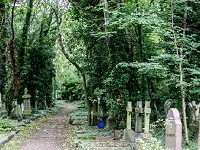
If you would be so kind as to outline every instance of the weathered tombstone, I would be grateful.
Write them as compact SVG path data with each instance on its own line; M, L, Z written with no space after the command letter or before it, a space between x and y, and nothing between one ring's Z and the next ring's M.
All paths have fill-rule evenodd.
M172 101L173 100L169 99L165 102L164 107L166 114L167 115L169 109L170 109L172 102Z
M131 125L131 120L132 106L132 102L128 102L127 105L127 109L126 107L127 113L127 125L125 131L124 129L123 139L131 142L134 142L135 138L134 137L134 133L132 129L130 128L132 128Z
M144 120L145 118L144 122L145 121L144 125L145 125L144 129L144 133L147 134L149 134L149 130L150 120L150 116L151 110L150 105L150 101L145 101L144 115Z
M30 116L31 114L31 108L30 99L31 97L28 93L27 87L26 89L25 87L24 94L22 97L24 106L24 113L23 111L24 116Z
M106 126L110 129L114 129L115 127L115 119L112 117L108 117L106 120Z
M69 102L73 101L72 100L72 96L70 94L69 98Z
M137 101L137 104L135 109L136 113L136 117L135 130L136 133L141 133L142 131L142 113L143 115L142 101Z
M12 109L10 117L13 119L19 119L20 117L20 109L18 103L17 105L17 100L15 100L17 99L13 100L12 104L13 102L12 107Z
M93 103L93 116L92 121L93 119L93 125L97 125L97 110L98 112L97 107L97 100L94 100Z
M35 101L35 109L38 110L38 101Z
M166 147L167 149L178 150L182 150L182 123L181 123L179 111L175 108L170 108L172 109L169 109L167 116L167 121L168 119L169 123L167 123L166 128Z
M127 113L127 128L128 130L131 129L131 120L132 106L132 102L128 102L127 105L127 109L126 107Z
M21 113L20 111L22 117L24 113L24 106L23 102L20 106L20 109Z
M200 104L196 104L196 102L194 101L190 102L188 104L192 118L192 121L198 121L199 113Z
M6 107L5 100L3 103L3 96L1 94L2 107L1 105L0 111L1 109L5 116L9 115L8 114L8 113L6 109Z
M101 113L100 114L101 106L101 99L99 98L97 99L98 103L98 108L97 109L99 110L97 110L99 117Z

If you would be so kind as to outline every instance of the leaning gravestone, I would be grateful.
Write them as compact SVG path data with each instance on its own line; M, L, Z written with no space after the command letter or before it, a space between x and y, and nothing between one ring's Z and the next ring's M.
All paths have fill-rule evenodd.
M170 108L167 115L167 120L169 121L166 126L166 148L172 150L182 150L182 123L181 123L179 111L175 108Z

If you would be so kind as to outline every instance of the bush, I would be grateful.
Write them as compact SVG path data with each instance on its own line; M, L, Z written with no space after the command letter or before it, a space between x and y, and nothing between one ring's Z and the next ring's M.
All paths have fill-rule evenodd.
M0 131L7 131L16 130L16 126L13 124L11 120L7 119L3 119L1 120L0 121Z
M82 89L81 82L80 84L77 80L77 82L73 82L71 83L65 82L63 85L62 94L61 92L62 96L62 99L73 101L74 100L79 100L79 99L82 95L83 91L82 93ZM71 96L71 100L70 98Z
M136 140L136 150L165 150L162 145L161 141L156 139L157 138L151 138L147 140L144 141L143 139L139 138L137 139Z

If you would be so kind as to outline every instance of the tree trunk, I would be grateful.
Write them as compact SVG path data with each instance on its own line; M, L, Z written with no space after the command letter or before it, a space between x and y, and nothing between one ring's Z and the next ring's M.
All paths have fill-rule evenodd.
M109 32L108 31L108 27L107 29L108 24L109 12L108 14L109 8L108 1L107 0L103 0L104 8L104 12L103 10L104 16L104 28L105 32ZM109 46L109 37L107 33L106 33L105 40L107 48L107 57L108 55L107 60L109 65L109 69L110 69L114 68L112 66L111 56L111 52Z
M5 6L6 6L5 2L0 2L0 39L3 39L0 42L0 92L3 96L5 94L5 90L4 92L5 87L7 71L6 70L6 49L7 45L5 39L7 38L6 34L7 36L6 21L6 10ZM2 100L3 102L4 104L4 99Z
M185 89L183 83L184 79L183 81L184 76L183 65L183 52L184 42L182 42L179 49L178 45L174 28L174 18L173 1L171 1L172 17L172 25L173 33L175 48L177 52L176 52L179 58L179 77L180 89L182 108L183 120L185 136L186 144L189 144L188 130L187 123L186 109L185 94ZM186 33L185 33L187 25L187 1L185 1L184 9L185 11L184 10L183 21L183 29L182 40L184 41L185 39L185 37Z
M80 67L78 63L77 63L71 58L70 57L67 52L66 52L62 41L62 37L60 33L58 35L58 41L61 48L61 50L67 60L76 67L79 72L80 72L83 79L83 87L85 99L85 102L87 106L88 112L88 125L91 125L91 103L88 98L88 93L87 84L86 75L83 69L83 68ZM58 17L57 19L57 24L58 22Z
M14 0L11 14L11 37L8 44L8 49L10 53L10 60L12 68L13 79L12 80L12 84L9 90L9 96L6 102L6 106L8 111L8 115L10 115L12 108L12 102L14 98L15 98L19 83L18 78L18 72L16 64L15 47L15 41L14 24L14 12L15 8L16 0Z
M88 98L88 94L87 83L86 76L84 72L81 73L83 80L83 85L85 100L88 112L88 125L91 125L91 103Z
M181 88L180 86L181 96L182 104L183 118L184 126L185 136L186 144L189 144L188 132L187 123L186 109L185 94L185 89L183 85L182 86L184 74L183 69L183 48L184 44L183 46L184 43L182 43L181 48L179 50L179 70L180 80ZM183 40L185 40L185 34L187 22L187 1L185 1L184 11L183 22Z
M25 19L24 24L22 31L21 38L21 42L18 49L18 59L19 73L18 71L19 88L17 92L17 97L19 101L17 102L22 103L22 99L21 98L23 94L24 90L24 86L23 85L25 84L23 79L24 77L23 78L23 73L22 73L23 71L25 55L25 51L27 43L28 35L28 33L30 25L31 16L33 5L34 0L29 0L29 5L28 3L27 11Z

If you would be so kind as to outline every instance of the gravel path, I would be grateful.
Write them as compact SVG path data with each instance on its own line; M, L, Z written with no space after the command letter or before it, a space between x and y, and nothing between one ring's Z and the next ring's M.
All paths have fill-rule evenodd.
M46 122L41 127L37 129L31 137L23 142L21 145L21 150L72 150L73 148L71 143L74 135L73 130L74 127L68 124L68 119L70 111L71 111L76 108L73 104L68 103L66 104L63 103L62 105L63 109L62 109L61 113L58 114L54 116L49 117Z

